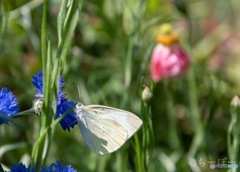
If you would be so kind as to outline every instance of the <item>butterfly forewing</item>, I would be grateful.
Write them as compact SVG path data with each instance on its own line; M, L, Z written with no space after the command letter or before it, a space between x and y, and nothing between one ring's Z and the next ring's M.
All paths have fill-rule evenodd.
M142 121L139 117L132 113L124 110L119 109L106 106L98 105L89 105L84 107L87 107L85 108L93 109L97 111L101 112L105 115L111 118L112 118L118 123L124 127L127 131L128 135L128 139L136 132L139 130L142 125Z
M91 150L98 154L105 154L113 152L120 148L125 142L127 139L128 135L126 129L112 118L108 116L107 116L101 111L96 111L92 109L85 108L86 107L85 105L84 109L78 114L77 115L79 119L78 125L79 125L81 132L86 143Z

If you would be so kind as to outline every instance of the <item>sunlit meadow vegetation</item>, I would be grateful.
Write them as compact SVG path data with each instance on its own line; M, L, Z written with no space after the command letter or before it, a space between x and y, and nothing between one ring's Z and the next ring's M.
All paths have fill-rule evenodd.
M239 18L240 4L239 0L112 0L31 0L1 0L0 11L0 89L5 87L15 95L19 103L18 107L20 112L31 108L37 91L32 83L32 76L36 76L39 70L43 70L44 76L44 102L43 111L40 116L33 113L10 120L8 124L0 124L0 163L4 169L9 169L13 165L21 162L27 166L30 164L38 170L58 161L65 165L70 165L78 171L114 171L118 172L131 171L148 172L163 171L226 171L231 168L219 168L211 164L239 164L239 139L240 135L239 110L239 101L238 97L240 90L240 22ZM65 81L63 90L69 101L81 101L85 104L99 104L131 111L143 120L143 127L117 151L107 155L97 155L86 146L77 125L69 131L63 129L55 119L59 78L63 77ZM159 42L155 41L159 31L159 26L164 23L171 23L173 32L178 34L179 38L178 44L188 55L191 61L188 68L181 76L159 79L152 79L150 66L153 49ZM76 86L80 89L79 93Z

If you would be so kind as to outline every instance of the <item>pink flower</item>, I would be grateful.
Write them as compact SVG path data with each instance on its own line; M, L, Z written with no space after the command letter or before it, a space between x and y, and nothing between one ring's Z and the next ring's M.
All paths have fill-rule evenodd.
M190 62L189 58L187 54L178 43L175 43L171 45L164 45L160 43L158 43L153 50L150 68L151 79L152 78L154 82L157 82L163 79L166 79L176 77L181 75L187 71L189 67L190 63Z

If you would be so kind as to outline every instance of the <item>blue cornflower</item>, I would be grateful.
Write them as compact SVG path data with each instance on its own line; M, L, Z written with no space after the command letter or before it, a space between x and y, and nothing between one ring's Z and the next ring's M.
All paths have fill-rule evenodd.
M16 98L13 94L12 92L8 91L8 89L6 88L2 88L0 91L0 124L4 123L8 123L9 117L15 116L13 115L17 113L18 113L18 102Z
M57 113L55 118L57 118L65 114L66 111L67 113L67 114L61 121L60 119L60 124L63 129L66 130L66 128L69 132L71 126L73 128L76 123L77 125L77 120L75 112L70 108L73 108L76 104L76 102L68 101L65 93L63 93L63 89L64 79L62 78L60 78L59 84L59 88L57 104ZM32 82L36 89L37 93L35 96L37 98L42 98L43 100L43 74L41 70L38 73L38 75L31 77L33 78Z
M42 172L76 172L78 171L70 166L72 165L68 165L64 166L60 163L62 162L57 161L57 162L52 164L47 168L46 169L42 168L41 171Z
M32 170L30 167L26 167L24 164L20 163L18 164L13 164L11 167L10 171L13 172L34 172L37 171L33 168Z
M71 101L67 101L67 99L61 99L60 102L61 103L57 105L57 113L56 118L60 117L62 114L63 116L66 111L67 113L67 114L60 122L61 125L64 130L66 130L66 128L69 132L70 131L70 127L72 127L73 128L75 124L79 123L77 122L76 113L72 110L73 108L76 104L76 102Z
M37 73L39 74L35 76L32 76L32 80L33 78L32 82L36 89L37 93L36 95L35 93L35 97L39 98L43 98L43 74L41 70Z
M36 89L37 93L36 95L35 93L35 97L39 98L43 98L43 73L40 69L38 72L38 75L34 76L31 77L33 78L32 82ZM65 94L62 92L63 88L64 80L63 78L60 78L59 85L59 93L58 102L60 99L64 99L65 98Z
M62 162L57 161L57 162L52 164L47 168L41 168L40 172L77 172L77 170L76 170L69 165L64 166L60 163ZM13 164L11 167L10 171L13 172L34 172L36 171L35 168L31 168L31 166L26 167L23 163L20 162L19 164Z

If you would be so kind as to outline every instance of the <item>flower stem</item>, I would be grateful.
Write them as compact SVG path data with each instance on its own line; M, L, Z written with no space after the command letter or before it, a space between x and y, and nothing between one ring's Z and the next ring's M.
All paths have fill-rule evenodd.
M143 158L142 156L143 160L144 171L149 171L149 164L152 152L153 142L154 139L153 134L152 120L151 118L150 107L148 103L143 101L142 102L141 107L141 111L143 119L143 140L142 142L143 146L142 150Z
M136 154L137 164L137 168L138 170L136 171L141 172L143 172L142 161L142 152L139 139L139 137L136 133L136 135L134 135L135 147Z
M14 115L13 117L18 117L25 116L36 112L32 109L34 108L30 108L30 109L20 112Z
M43 161L43 151L45 140L46 135L41 133L43 132L43 131L46 127L46 118L47 118L44 112L46 111L46 101L43 103L45 104L43 108L43 113L41 117L41 125L40 136L33 146L33 149L31 157L31 166L36 168L36 171L40 171ZM46 95L46 91L50 91L48 90L46 90L46 85L49 83L46 83L47 77L46 71L47 63L46 59L47 59L46 37L47 29L47 14L48 0L44 0L43 7L42 19L41 36L41 47L43 72L45 76L44 81L43 91L44 91ZM47 97L44 97L44 99L45 101Z
M239 118L240 110L238 106L232 106L231 109L231 120L228 129L227 140L228 152L229 158L232 163L237 163L239 159L238 154L239 156L239 148L240 142L239 144L240 135L240 131ZM236 167L235 169L234 167L233 170L234 172L237 171Z
M36 171L39 171L40 167L41 167L40 164L36 163L37 162L44 162L45 160L42 155L44 154L46 155L50 143L48 139L50 139L49 134L50 132L51 134L53 130L60 121L61 120L67 115L72 108L71 108L65 112L61 117L59 117L51 123L51 125L41 130L41 133L34 145L32 153L31 166L36 168ZM46 139L47 136L47 141Z
M196 88L195 77L194 72L192 68L190 68L188 75L189 96L190 107L192 120L193 120L193 124L195 133L193 140L188 153L188 157L191 158L195 156L198 149L199 148L202 141L204 135L203 128L204 127L201 120L199 111L197 93Z

